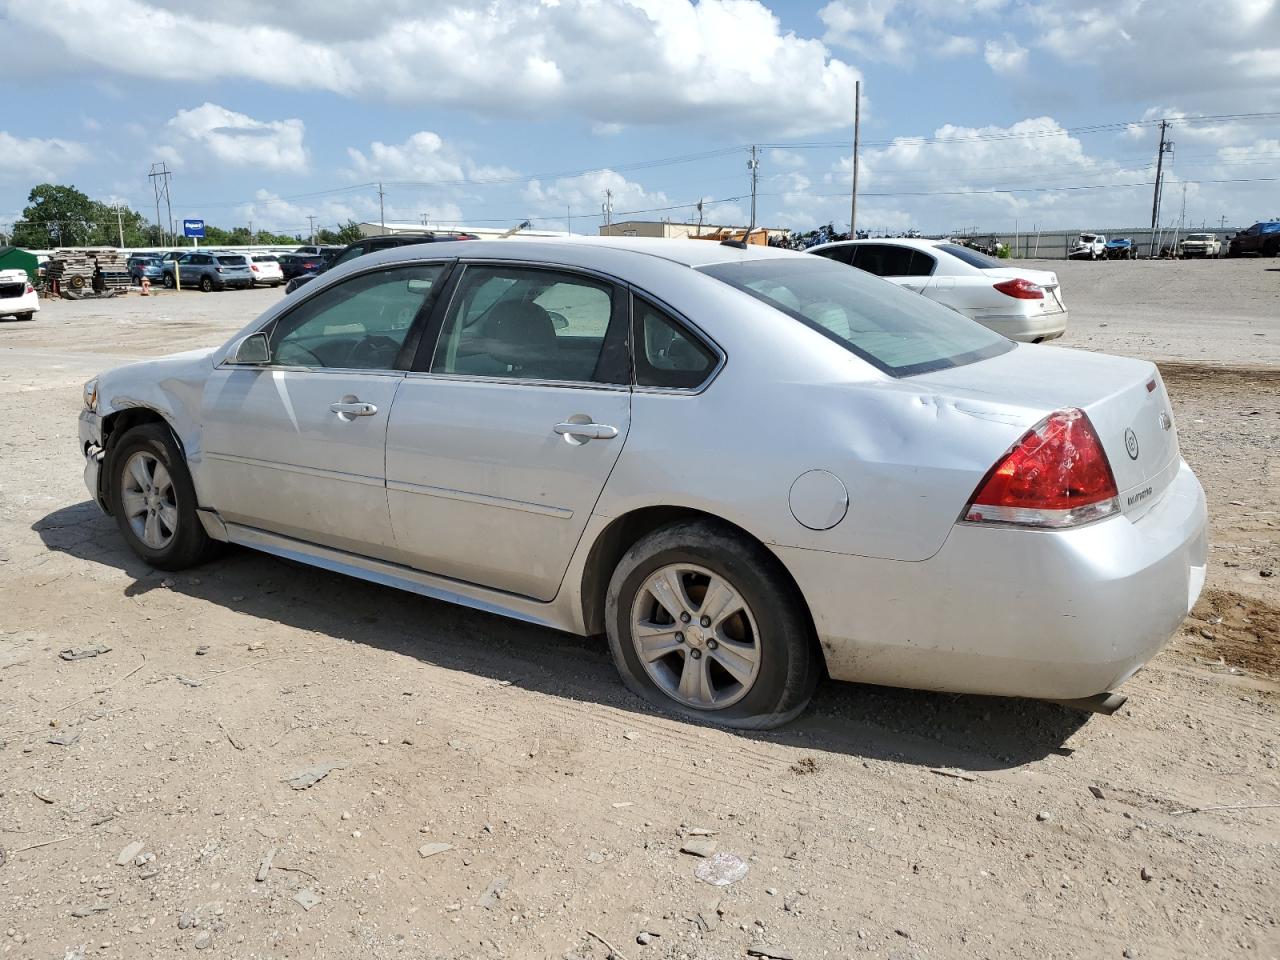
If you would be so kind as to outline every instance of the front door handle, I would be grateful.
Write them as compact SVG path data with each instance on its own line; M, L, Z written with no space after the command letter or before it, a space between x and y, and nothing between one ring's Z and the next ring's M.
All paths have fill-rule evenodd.
M357 417L373 416L378 412L378 408L374 404L353 399L346 400L329 404L329 409L344 421L349 421Z
M594 439L603 440L617 438L619 429L611 425L592 423L563 422L555 425L554 432L571 440L579 442Z

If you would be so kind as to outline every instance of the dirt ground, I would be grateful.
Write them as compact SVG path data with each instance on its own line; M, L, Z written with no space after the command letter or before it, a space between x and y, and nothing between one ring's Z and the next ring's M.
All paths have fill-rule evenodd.
M781 731L747 736L653 715L617 681L604 644L495 618L240 550L187 574L163 574L140 563L86 497L75 433L82 380L123 360L220 342L281 293L172 294L95 303L50 303L32 324L0 323L0 330L0 786L0 956L38 960L171 957L582 958L887 957L1280 957L1280 639L1280 546L1280 276L1271 260L1057 265L1073 320L1065 344L1161 360L1186 454L1207 488L1212 518L1209 588L1179 637L1123 689L1131 699L1115 717L1088 717L1049 704L826 683L807 715ZM685 843L707 843L747 862L747 877L724 888L700 882ZM100 644L110 651L68 662L58 652ZM307 789L288 779L329 771Z

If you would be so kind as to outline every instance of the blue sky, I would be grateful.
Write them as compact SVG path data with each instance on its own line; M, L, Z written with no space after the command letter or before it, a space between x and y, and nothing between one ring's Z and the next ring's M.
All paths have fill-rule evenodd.
M709 222L741 222L749 205L746 145L762 143L759 221L803 229L830 220L847 226L853 81L864 80L863 153L859 227L889 230L1080 228L1144 224L1149 219L1157 118L1172 118L1175 145L1162 220L1178 220L1185 190L1187 223L1245 224L1280 211L1280 4L1275 0L1219 0L1211 18L1192 0L1043 0L835 0L807 3L759 0L535 0L260 3L240 0L198 5L168 0L0 0L0 37L22 104L0 120L0 231L18 218L30 186L47 179L154 212L146 174L155 160L171 165L176 216L304 232L311 214L323 225L379 217L375 181L385 183L387 218L444 224L532 221L540 227L594 231L607 188L619 215L686 220L701 199Z

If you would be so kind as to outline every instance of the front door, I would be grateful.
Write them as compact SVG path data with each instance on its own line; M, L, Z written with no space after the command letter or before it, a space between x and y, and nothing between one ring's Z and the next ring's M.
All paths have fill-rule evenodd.
M402 561L430 572L542 600L552 600L626 437L630 418L630 377L626 299L609 283L574 272L513 265L467 265L444 313L438 340L427 344L397 395L387 435L387 483L391 517Z
M404 377L399 354L444 268L440 263L378 268L355 276L308 299L276 321L270 331L271 363L262 367L223 365L208 379L204 394L204 473L209 501L225 520L371 556L386 556L393 543L386 501L384 459L387 422L395 395Z

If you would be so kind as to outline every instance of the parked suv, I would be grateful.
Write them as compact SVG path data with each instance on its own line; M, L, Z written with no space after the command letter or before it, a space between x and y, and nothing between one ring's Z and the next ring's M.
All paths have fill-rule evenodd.
M470 234L462 233L424 233L422 234L402 234L367 237L349 245L323 264L319 269L301 274L290 280L286 287L286 293L290 293L311 280L326 270L366 254L390 248L416 244L457 240L473 240L478 238Z
M162 278L162 262L159 256L151 255L135 255L128 258L127 266L132 282L139 285L145 279L154 282L160 282Z
M220 254L200 252L184 253L175 260L164 263L162 282L164 287L170 289L175 288L174 262L178 265L179 275L183 288L198 287L205 292L230 288L247 288L253 285L253 276L246 257L239 254Z
M273 254L255 254L250 257L250 269L253 275L251 283L261 283L274 287L280 286L285 280L281 265L277 256Z
M1280 255L1280 220L1258 222L1230 239L1228 253L1231 257L1253 254L1275 257Z
M1085 258L1095 261L1106 256L1107 239L1104 235L1089 233L1081 233L1068 253L1070 259Z

